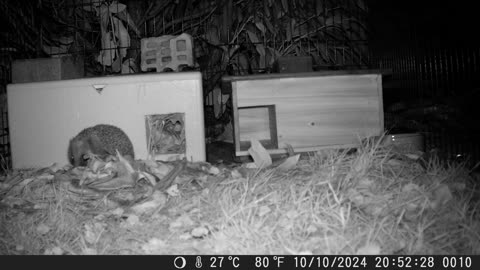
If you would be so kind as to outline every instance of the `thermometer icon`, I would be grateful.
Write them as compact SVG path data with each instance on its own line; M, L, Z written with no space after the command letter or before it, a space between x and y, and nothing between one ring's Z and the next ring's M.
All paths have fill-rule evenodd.
M196 257L196 262L195 264L196 268L201 268L202 266L201 257L199 256Z

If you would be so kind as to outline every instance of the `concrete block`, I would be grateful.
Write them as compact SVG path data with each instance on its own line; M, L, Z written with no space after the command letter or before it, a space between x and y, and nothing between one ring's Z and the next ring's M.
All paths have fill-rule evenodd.
M12 83L20 83L44 81L49 81L71 79L80 78L84 77L84 62L82 56L65 55L60 57L15 60L12 64Z
M162 72L169 68L174 71L179 71L181 66L194 66L193 51L193 44L192 37L185 33L178 36L165 35L163 36L151 38L145 38L141 40L141 70L144 71L154 70L157 72Z

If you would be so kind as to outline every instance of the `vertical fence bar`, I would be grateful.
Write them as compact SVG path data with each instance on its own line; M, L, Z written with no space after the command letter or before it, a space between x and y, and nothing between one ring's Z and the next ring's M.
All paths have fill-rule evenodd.
M439 120L436 126L427 126L420 130L425 136L426 150L437 149L443 152L443 156L452 159L459 157L465 157L477 162L480 157L480 144L476 138L480 138L480 130L474 126L462 126L462 131L454 126L464 123L457 120L457 111L462 112L464 108L453 101L473 91L478 91L480 84L480 49L476 47L443 45L439 43L422 41L419 46L394 46L380 54L375 54L375 64L381 68L392 68L393 73L391 77L394 85L399 85L402 90L407 92L410 98L422 99L426 97L432 98L433 103L438 111L437 118L446 113L447 119ZM469 109L463 113L471 113ZM452 125L447 125L450 120ZM471 114L469 118L474 118Z

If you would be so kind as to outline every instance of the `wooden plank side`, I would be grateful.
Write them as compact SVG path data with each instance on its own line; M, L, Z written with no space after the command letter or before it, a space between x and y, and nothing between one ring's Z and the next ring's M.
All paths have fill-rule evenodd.
M283 147L287 143L295 147L304 147L324 145L350 144L358 142L358 136L379 135L383 130L383 111L381 97L381 76L377 73L367 75L359 75L299 78L284 78L234 82L237 88L237 101L238 107L267 105L273 103L276 107L278 141L279 147ZM242 138L253 134L244 133L243 130L254 130L257 126L252 118L239 118L242 123Z
M303 97L307 98L314 97L360 97L373 96L378 97L377 84L376 75L353 75L345 76L321 77L293 78L270 79L266 80L240 81L236 82L238 89L242 89L237 93L239 107L251 106L244 103L249 100L255 100L264 98L273 100L282 98L289 99L287 98Z
M383 86L382 77L379 73L376 78L377 86L378 100L378 109L379 107L378 113L379 121L380 121L379 125L380 133L384 133L385 132L384 125L384 120L383 101Z
M295 146L303 146L324 145L346 143L350 143L359 136L363 137L371 135L379 135L377 112L373 111L369 113L351 113L347 112L339 113L332 113L317 115L304 115L291 117L290 115L277 115L278 121L278 136L279 146L288 143Z
M256 99L248 98L242 100L242 104L249 104L249 106L263 106L266 104L271 104L280 105L283 110L302 110L306 113L313 112L322 112L326 113L331 112L358 111L367 111L378 110L378 96L358 97L337 97L312 97L304 98L306 97L283 98L260 98Z
M363 69L359 70L326 70L310 72L306 72L296 73L292 75L291 73L282 73L260 74L251 75L229 76L222 76L222 83L229 83L233 81L252 80L259 80L272 79L292 77L293 76L297 78L310 77L331 76L335 76L369 74L383 74L384 76L391 75L392 71L383 69L384 70L374 69Z
M295 152L309 152L322 150L327 149L340 149L353 148L358 146L358 143L354 143L352 144L347 144L333 145L321 146L301 147L296 147L294 148ZM288 153L287 149L285 148L280 148L278 149L266 149L269 154L283 154ZM249 155L248 151L244 150L246 151L237 151L234 153L238 156Z
M235 145L235 150L236 152L240 151L240 134L239 129L240 131L239 124L238 101L238 86L236 82L232 82L231 97L232 101L233 121L233 126L232 124L233 132L233 141Z

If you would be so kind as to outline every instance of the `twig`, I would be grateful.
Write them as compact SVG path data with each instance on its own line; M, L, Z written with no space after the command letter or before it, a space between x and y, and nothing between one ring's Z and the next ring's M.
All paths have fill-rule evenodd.
M176 166L164 177L164 178L155 185L154 189L161 190L163 190L169 187L173 182L179 174L181 172L184 170L186 163L185 161L181 161L174 165Z
M236 32L232 40L229 45L232 45L237 38L240 33L242 32L248 22L249 23L253 18L253 16L250 16L243 24L240 28L240 30Z
M197 25L209 18L213 13L216 9L216 7L215 7L207 13L208 12L206 12L194 14L190 16L181 18L174 20L167 24L162 27L162 29L166 29L180 22L191 20L195 19L199 17L203 17L206 13L207 14L205 18L203 20L196 24ZM156 37L157 36L159 35L161 31L159 30L158 29L155 33Z

